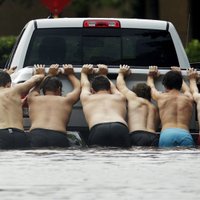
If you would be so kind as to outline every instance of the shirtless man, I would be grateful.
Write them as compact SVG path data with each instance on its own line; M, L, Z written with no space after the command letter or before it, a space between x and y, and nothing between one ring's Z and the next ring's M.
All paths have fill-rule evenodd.
M9 74L13 73L12 72L12 68L11 70L1 71L0 72L0 127L0 148L3 149L16 149L25 148L29 146L28 138L24 131L23 124L22 104L22 100L21 98L24 93L28 93L28 92L35 84L40 82L43 79L44 75L37 75L33 76L28 80L22 83L17 84L11 87L11 78Z
M189 68L187 72L188 72L188 75L190 83L190 87L195 103L196 101L197 109L197 113L199 125L200 128L200 95L199 90L197 86L197 80L199 79L199 75L196 69L192 68ZM200 145L200 133L197 140L197 144Z
M128 124L130 135L131 141L131 145L138 146L158 146L159 139L159 135L157 134L156 133L156 129L159 121L159 117L158 110L151 102L151 88L144 83L140 83L136 85L137 86L132 89L132 91L127 87L124 78L131 73L130 71L130 67L126 65L120 65L119 73L117 79L117 87L121 93L125 96L128 102Z
M194 144L192 137L189 132L189 125L191 117L193 105L193 99L189 88L182 78L181 71L179 67L171 67L171 71L167 72L164 77L162 82L166 90L164 93L159 92L155 87L154 82L154 78L158 76L158 70L156 66L150 66L148 76L147 83L151 88L152 94L152 98L157 102L162 125L162 129L160 135L159 143L159 147L163 147L186 146L193 146ZM181 89L183 93L179 93Z
M83 111L90 130L88 142L89 146L96 145L101 146L124 147L129 147L129 140L128 129L127 124L125 120L126 114L126 98L119 92L111 81L106 77L108 70L106 65L97 65L99 69L93 69L93 65L87 64L83 65L81 73L81 83L82 89L80 98L83 107ZM96 75L91 83L91 86L88 79L88 75L93 73L94 72L99 75L97 77Z
M30 118L31 122L30 132L31 140L31 147L69 147L69 140L68 140L66 127L69 121L69 120L73 106L78 100L80 95L80 81L75 77L73 67L72 65L67 65L63 65L63 73L68 79L71 83L73 87L73 90L64 96L62 96L62 83L56 75L60 74L59 65L51 65L49 69L48 76L46 77L41 85L41 88L44 94L45 95L40 95L40 88L36 87L33 91L31 91L28 97L29 113ZM44 65L39 65L37 70L39 74L40 73L44 74Z

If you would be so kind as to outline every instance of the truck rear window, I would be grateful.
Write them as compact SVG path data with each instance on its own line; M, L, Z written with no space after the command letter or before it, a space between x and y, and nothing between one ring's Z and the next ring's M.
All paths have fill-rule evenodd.
M152 65L156 65L160 67L179 66L178 61L173 43L170 34L166 31L158 30L136 29L116 29L108 28L110 29L100 28L60 28L56 29L39 29L35 30L28 49L24 65L24 67L36 64L44 64L49 65L53 63L64 64L64 63L76 65L81 65L90 63L93 64L97 64L101 63L106 64L110 67L121 64L127 64L131 66L136 66L139 68L143 68Z

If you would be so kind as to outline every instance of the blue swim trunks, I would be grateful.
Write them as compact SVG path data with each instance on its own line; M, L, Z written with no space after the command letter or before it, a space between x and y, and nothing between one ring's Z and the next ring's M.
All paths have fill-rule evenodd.
M161 131L160 136L159 143L159 147L172 147L181 146L192 147L194 146L194 142L192 137L190 133L187 130L179 128L168 128Z

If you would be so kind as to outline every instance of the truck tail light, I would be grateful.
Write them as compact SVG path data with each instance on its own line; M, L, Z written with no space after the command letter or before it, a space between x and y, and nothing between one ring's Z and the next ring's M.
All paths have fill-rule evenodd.
M83 23L83 27L88 28L120 28L121 26L119 21L117 20L85 20Z

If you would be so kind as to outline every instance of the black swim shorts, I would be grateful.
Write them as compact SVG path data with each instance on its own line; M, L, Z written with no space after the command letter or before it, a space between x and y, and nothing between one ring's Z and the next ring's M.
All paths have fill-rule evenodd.
M31 147L34 148L52 147L62 147L60 148L69 147L70 145L70 143L68 139L67 134L59 131L49 130L50 129L35 128L37 129L33 129L29 132Z
M91 146L95 145L100 146L122 147L128 147L130 146L129 135L127 126L121 123L117 122L113 122L111 123L104 123L98 124L92 127L90 131L88 142L88 145Z
M151 132L140 130L136 131L135 131L131 133L130 132L130 136L131 146L158 146L159 140L159 135Z
M0 129L0 149L21 149L26 148L30 146L29 140L27 134L22 130L14 128L8 128L4 129Z

